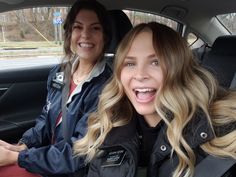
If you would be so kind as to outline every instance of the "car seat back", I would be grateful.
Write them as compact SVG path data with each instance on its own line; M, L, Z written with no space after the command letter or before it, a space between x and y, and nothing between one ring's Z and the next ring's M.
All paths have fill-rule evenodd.
M229 88L236 72L236 36L234 35L230 35L225 36L221 36L216 39L212 46L211 50L207 51L204 55L201 62L202 66L206 68L212 72L216 77L220 85L225 88Z
M112 66L114 57L114 55L118 46L118 45L127 32L132 29L133 26L132 26L131 22L126 14L121 10L110 10L109 13L111 21L111 29L111 39L110 44L106 51L107 61L110 66Z

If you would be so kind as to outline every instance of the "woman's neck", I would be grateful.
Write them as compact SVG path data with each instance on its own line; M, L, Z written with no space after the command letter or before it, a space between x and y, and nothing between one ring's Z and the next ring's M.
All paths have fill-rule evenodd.
M92 62L84 60L80 60L78 64L77 68L75 72L76 72L78 76L81 76L88 75L91 71L96 63L97 62Z
M151 115L144 115L144 119L150 127L156 127L156 126L161 120L160 116L157 114L153 114Z
M76 85L77 84L78 84L85 79L86 79L89 74L92 70L94 66L97 63L86 62L80 61L78 64L77 68L74 73L73 75L73 79Z

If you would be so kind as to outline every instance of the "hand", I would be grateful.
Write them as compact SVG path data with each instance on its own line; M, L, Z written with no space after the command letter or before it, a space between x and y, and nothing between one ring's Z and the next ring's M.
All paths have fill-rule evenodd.
M9 150L19 152L25 149L27 149L27 146L25 144L17 145L13 145L1 140L0 141L0 146L1 146Z
M14 151L9 150L5 148L2 146L0 146L0 166L4 166L13 164L17 163L19 153Z

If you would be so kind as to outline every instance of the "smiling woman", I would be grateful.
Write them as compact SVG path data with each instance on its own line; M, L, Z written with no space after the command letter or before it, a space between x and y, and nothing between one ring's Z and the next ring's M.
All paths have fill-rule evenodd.
M104 177L109 176L118 177L122 176L135 177L137 173L138 165L147 167L147 177L186 177L199 176L216 177L215 171L205 170L205 163L211 168L218 167L217 176L222 177L231 177L236 175L233 167L236 163L236 103L236 92L224 90L218 86L216 81L212 75L195 61L193 55L186 42L179 34L172 29L159 23L152 22L144 24L139 24L130 31L121 42L117 50L114 67L114 74L111 81L107 84L101 94L97 110L89 118L87 134L74 144L74 149L78 156L86 155L87 162L89 166L89 177Z
M75 44L72 51L70 47L70 35L73 31L69 31L67 49L64 48L64 32L63 26L68 13L75 0L58 0L54 1L42 0L33 1L25 0L0 0L0 139L4 140L10 143L16 144L24 132L35 125L35 120L42 111L42 107L46 104L43 110L47 110L55 105L52 101L46 102L47 93L50 93L51 96L61 91L48 92L46 88L51 89L51 84L60 89L62 73L59 72L47 82L48 74L54 66L61 63L62 58L71 52L74 57L75 50L86 49L91 49L94 43L82 42L76 39L80 38L75 35ZM191 49L196 49L199 63L205 65L202 59L210 54L209 66L211 71L214 69L214 76L220 76L219 81L225 83L225 76L230 79L235 73L235 60L227 60L235 58L227 53L228 49L234 48L232 43L221 43L220 52L226 53L219 56L213 46L214 42L220 36L233 34L223 25L222 21L226 22L230 29L234 29L236 23L235 18L236 0L230 0L225 1L219 0L152 0L139 1L129 0L122 1L118 0L99 0L110 12L123 11L127 15L134 26L142 22L146 22L155 21L166 25L172 28L180 34L184 39L188 39ZM152 86L144 87L139 88L135 86L131 96L139 100L133 100L140 104L147 99L153 100L152 96L158 94L161 87L155 88ZM143 150L148 149L155 140L155 132L162 126L163 120L152 130L144 119L140 118L145 134L143 142ZM116 15L119 17L105 25L108 27L116 26L116 21L119 21L119 27L112 31L112 36L116 36L121 39L126 31L130 29L131 25L128 29L122 15ZM70 78L77 84L83 82L87 75L87 70L82 78L78 71L75 71L77 62L72 64L74 68ZM117 165L119 165L126 152L115 148L110 150L110 155L116 154L116 157L121 157L120 161L112 161ZM114 50L120 40L112 38L112 42L107 51L106 56L114 56ZM120 109L116 104L119 113L129 114L128 110L130 105L126 105L125 98L120 105ZM132 133L128 132L123 129L113 140L118 140ZM159 62L153 61L153 67L157 68L161 66L160 57L154 58ZM202 91L199 98L203 97L207 99L208 90ZM109 57L109 66L113 66L113 57ZM49 109L48 113L56 115L59 111L52 111ZM179 96L178 100L181 104L184 100L182 96ZM55 170L60 169L66 165L58 165ZM169 150L164 145L158 149ZM141 153L149 155L150 149ZM169 98L167 101L174 105L173 100ZM48 159L51 159L57 163L57 158L52 157ZM66 59L77 59L68 55ZM188 75L186 69L181 75ZM85 107L81 112L86 111L90 107ZM73 95L71 98L72 102L77 96ZM114 156L106 156L109 161ZM195 84L191 90L197 87L200 84ZM45 134L50 137L53 131ZM115 169L110 176L116 175ZM132 161L128 166L132 170ZM77 114L74 109L69 112ZM55 122L50 122L51 126L55 125ZM102 166L108 166L112 164L107 163ZM111 112L116 112L116 106ZM88 67L88 73L92 68ZM41 119L37 119L37 123L41 121ZM201 135L206 135L199 133L199 140ZM114 115L115 119L120 116ZM108 106L113 103L109 101ZM75 137L80 136L79 132ZM149 159L143 156L142 159ZM71 25L75 25L72 20ZM117 88L110 87L111 90ZM167 115L171 116L170 111ZM87 82L81 88L83 89ZM141 111L150 111L146 109ZM128 125L128 129L132 130ZM56 128L49 126L52 129ZM132 62L129 67L133 65ZM172 66L179 66L175 64Z
M9 144L0 140L0 166L16 164L30 172L47 177L51 176L86 176L86 165L83 157L77 158L72 155L72 143L77 139L81 139L84 135L87 129L87 119L89 114L95 110L98 102L99 95L104 85L111 75L111 69L106 62L104 58L104 53L109 42L110 38L110 30L108 12L103 5L95 1L85 0L75 1L67 16L64 25L64 52L65 50L64 62L54 67L50 72L48 77L47 88L48 91L45 105L41 113L36 120L36 125L25 132L20 140L17 144ZM12 171L12 166L8 168ZM18 168L17 165L13 167Z
M151 31L148 29L144 31L134 39L133 44L130 49L125 58L123 63L124 63L120 76L121 82L124 87L124 90L127 96L139 114L144 115L144 120L148 123L150 127L155 127L160 120L161 119L156 117L154 104L155 98L159 90L162 86L163 80L163 74L160 65L159 57L157 56L153 47L152 40L153 37Z

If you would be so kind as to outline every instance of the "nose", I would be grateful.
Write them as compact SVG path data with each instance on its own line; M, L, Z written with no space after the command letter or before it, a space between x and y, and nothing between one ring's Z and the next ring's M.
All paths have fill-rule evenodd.
M83 28L83 30L81 32L81 36L86 38L89 37L90 33L89 29L87 28Z
M135 72L134 73L134 79L140 81L142 81L148 79L149 77L147 70L144 68L146 67L140 66L138 67L137 67Z

